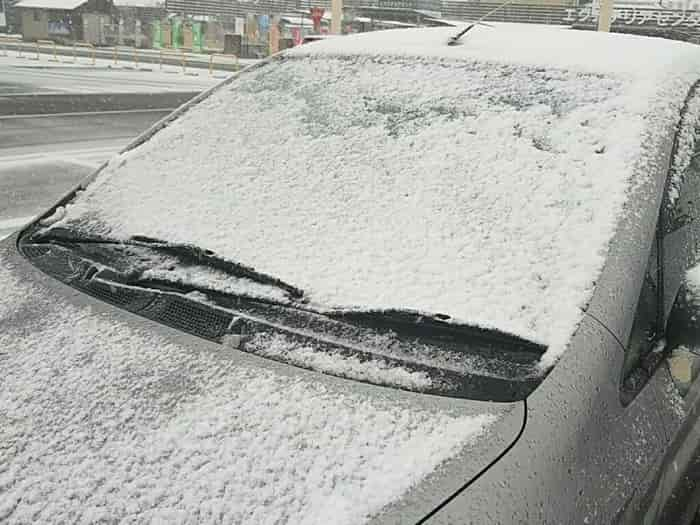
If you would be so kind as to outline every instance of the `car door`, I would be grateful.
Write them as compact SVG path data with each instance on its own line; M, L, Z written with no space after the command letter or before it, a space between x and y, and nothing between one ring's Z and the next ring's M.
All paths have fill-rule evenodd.
M663 523L684 524L693 522L700 499L700 302L700 111L689 111L695 104L700 110L700 91L695 90L686 105L686 111L674 148L673 160L659 217L657 232L657 278L660 285L657 289L656 306L657 322L647 340L656 340L657 362L651 361L658 404L668 445L667 449L657 460L655 479L650 488L640 499L644 501L639 523ZM639 305L643 305L644 291Z

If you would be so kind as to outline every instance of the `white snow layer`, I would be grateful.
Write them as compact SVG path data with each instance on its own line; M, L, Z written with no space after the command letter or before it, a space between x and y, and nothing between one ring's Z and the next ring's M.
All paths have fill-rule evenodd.
M142 275L143 278L183 283L187 285L208 287L213 290L255 298L263 298L283 302L289 302L289 297L284 290L274 286L258 283L247 278L239 278L228 275L225 271L199 266L190 267L173 265L169 268L155 268L144 271Z
M288 51L290 55L301 56L343 56L359 54L371 56L421 56L440 60L453 59L514 64L542 68L606 74L656 75L660 70L697 71L697 46L683 42L629 35L571 30L560 26L508 23L494 23L496 30L477 26L464 36L460 46L446 46L447 40L458 32L459 28L435 28L369 32L347 37L325 40L310 46L299 46Z
M452 30L406 30L339 38L292 52L296 57L245 73L138 148L116 158L71 206L61 224L124 238L137 234L199 245L304 289L314 303L337 308L403 308L451 315L454 321L496 328L549 346L542 365L551 366L566 346L591 295L628 192L647 172L656 149L678 117L685 95L700 70L698 46L669 41L581 32L515 28L511 31L475 29L460 47L443 45Z
M679 130L676 147L676 153L671 172L671 177L669 189L669 206L673 205L678 197L683 177L691 162L695 150L700 128L698 124L700 121L700 91L696 91L690 99L685 113L683 116Z
M32 287L15 277L5 261L0 260L0 375L0 521L4 523L88 523L111 521L142 523L351 524L364 522L485 431L498 417L487 413L467 417L434 406L419 408L412 403L370 395L364 391L285 374L231 359L224 349L220 353L183 347L105 316L59 302L45 290ZM32 317L31 330L23 323Z
M345 356L315 348L311 345L296 343L288 338L281 335L269 336L253 336L252 341L246 343L246 350L270 358L282 359L286 362L307 368L348 378L383 385L400 387L415 391L420 391L435 386L432 380L427 373L412 371L400 366L393 365L381 358L377 358L367 361L361 361L358 357Z

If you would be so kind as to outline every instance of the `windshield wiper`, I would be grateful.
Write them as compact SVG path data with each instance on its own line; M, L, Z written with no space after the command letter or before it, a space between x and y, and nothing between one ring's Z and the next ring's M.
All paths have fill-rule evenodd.
M497 345L505 350L510 349L541 355L546 351L547 347L520 337L493 329L458 323L450 321L450 316L438 313L425 313L408 309L375 309L373 310L337 310L325 313L329 317L350 322L361 323L373 328L388 328L405 333L410 333L421 337L428 336L436 338L447 337L460 340L471 341L475 339L492 344Z
M129 247L144 249L175 258L183 266L196 266L218 270L230 276L248 279L256 283L273 287L283 291L290 302L307 311L339 321L375 329L387 329L421 338L448 339L457 342L471 342L478 340L483 344L514 352L541 355L546 351L546 346L497 330L455 322L447 314L422 312L408 309L340 309L319 311L309 307L303 290L252 268L216 255L213 251L182 243L173 243L146 236L133 236L125 241L101 236L84 235L67 228L53 228L33 235L26 240L32 243L50 243L71 247L75 245ZM167 272L161 272L156 276L143 275L148 266L134 272L122 272L117 269L99 271L98 277L124 284L175 292L184 294L194 291L199 291L259 300L270 303L280 303L273 299L229 292L183 279L166 278ZM97 254L93 251L82 250L87 258ZM111 267L109 261L98 261L107 267Z
M36 233L27 239L27 242L40 244L45 243L57 244L68 248L78 245L106 247L111 246L140 248L175 258L183 266L198 266L220 271L232 277L248 279L256 283L273 287L284 291L290 301L304 301L304 291L277 278L258 271L253 268L217 255L215 252L189 244L169 242L147 236L133 236L125 241L102 236L85 235L66 228L55 228L47 231ZM155 288L163 288L162 284L166 282L168 287L184 293L196 290L223 293L215 288L210 288L173 279L149 278L141 276L145 267L140 272L124 274L118 271L109 272L110 278L121 281L125 284L146 285Z

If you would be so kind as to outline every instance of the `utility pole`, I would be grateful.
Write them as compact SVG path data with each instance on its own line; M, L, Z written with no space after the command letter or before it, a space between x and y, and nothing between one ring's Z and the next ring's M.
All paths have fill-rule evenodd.
M611 22L613 10L613 6L614 0L600 0L600 5L597 31L610 32Z
M341 30L343 11L343 0L332 0L331 9L332 13L331 24L331 34L341 34Z

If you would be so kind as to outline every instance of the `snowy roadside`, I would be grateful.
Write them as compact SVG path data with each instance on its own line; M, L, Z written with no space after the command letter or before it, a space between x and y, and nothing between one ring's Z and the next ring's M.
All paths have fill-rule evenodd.
M102 59L114 64L115 56L118 63L132 63L136 62L142 65L151 65L160 63L167 64L180 68L184 57L187 67L198 68L208 70L211 62L213 70L230 72L260 61L260 59L239 58L232 55L183 52L179 50L167 49L136 49L126 46L90 48L86 47L56 46L55 50L50 44L44 44L38 47L40 61L67 62L74 62L82 60L90 65L93 54L98 61ZM10 56L33 59L37 58L37 47L35 43L24 42L7 44L0 46L0 56ZM54 54L58 59L54 60Z
M75 57L59 56L57 61L49 60L52 56L43 54L36 61L36 53L25 53L19 58L15 52L9 51L6 57L0 54L0 70L7 69L7 78L18 80L30 79L32 85L43 80L44 88L52 91L80 93L108 92L155 92L166 91L203 90L216 84L232 73L221 71L213 71L211 75L206 69L183 68L182 66L150 64L136 64L131 61L115 61L107 59L96 59L94 65L89 57Z
M4 220L0 220L0 240L4 239L31 221L34 217L30 216L28 217L21 217L12 219Z

